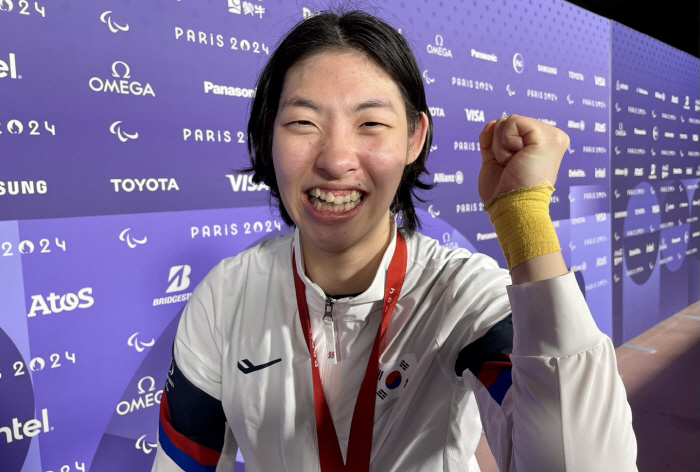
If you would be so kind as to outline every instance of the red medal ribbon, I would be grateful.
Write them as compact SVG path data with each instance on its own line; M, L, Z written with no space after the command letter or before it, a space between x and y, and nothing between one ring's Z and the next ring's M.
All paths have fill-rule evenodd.
M379 364L379 346L399 297L405 276L407 263L407 249L405 240L401 233L397 230L396 247L386 277L381 323L376 335L366 370L359 392L352 419L347 454L347 464L344 464L337 435L323 389L310 326L309 314L304 285L297 272L294 252L292 256L292 263L297 302L301 325L304 333L311 358L317 438L322 472L365 472L369 470L373 426L377 371Z

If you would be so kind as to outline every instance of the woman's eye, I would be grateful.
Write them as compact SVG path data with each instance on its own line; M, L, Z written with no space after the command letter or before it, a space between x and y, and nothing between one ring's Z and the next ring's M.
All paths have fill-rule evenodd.
M361 126L370 127L374 127L381 126L381 123L377 122L369 121L371 122L366 122Z
M305 120L296 120L298 121L294 121L293 124L301 125L304 126L308 126L313 124L309 121Z

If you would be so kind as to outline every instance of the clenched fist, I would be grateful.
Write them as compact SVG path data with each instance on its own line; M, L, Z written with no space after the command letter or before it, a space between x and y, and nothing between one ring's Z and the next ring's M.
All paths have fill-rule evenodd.
M513 114L487 123L479 136L479 140L482 158L482 164L478 181L478 189L481 200L485 203L496 196L508 191L539 183L546 180L554 184L563 155L569 144L569 136L562 130L533 118Z

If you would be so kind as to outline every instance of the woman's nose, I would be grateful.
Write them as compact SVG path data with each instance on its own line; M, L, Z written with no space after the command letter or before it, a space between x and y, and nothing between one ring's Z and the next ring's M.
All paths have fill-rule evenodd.
M359 167L359 157L356 142L351 133L340 130L333 130L324 136L323 141L315 162L316 167L326 172L332 178L340 178L346 174L355 170Z

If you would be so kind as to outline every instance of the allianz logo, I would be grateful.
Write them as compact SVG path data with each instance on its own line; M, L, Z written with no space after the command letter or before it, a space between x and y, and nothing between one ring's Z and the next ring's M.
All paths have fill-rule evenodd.
M116 412L121 416L123 416L138 410L148 408L156 405L160 405L163 392L163 389L157 390L155 388L155 381L153 377L149 376L145 376L138 381L137 388L138 396L128 401L124 400L118 403L116 407Z
M61 295L52 292L45 298L42 294L32 295L32 302L28 317L35 317L38 311L45 315L72 311L78 309L84 309L94 306L94 299L92 295L93 292L92 287L85 287L79 290L77 294L71 292Z
M457 171L457 172L453 174L435 173L433 181L435 183L456 183L461 185L463 182L463 174L461 171Z
M465 108L465 112L467 120L471 122L485 122L485 117L484 112L483 110L475 109L469 109Z
M268 190L269 192L269 187L263 183L256 184L253 180L253 176L250 174L226 174L226 177L229 179L231 186L233 192L252 192L257 191Z
M96 92L108 92L122 94L128 94L144 96L148 95L155 97L154 91L152 87L149 83L143 84L137 81L131 81L131 73L129 65L122 61L115 61L112 65L112 79L102 79L98 77L92 77L89 81L89 87Z
M16 62L16 57L14 53L9 53L9 57L7 61L0 60L0 78L8 77L12 79L18 79L22 76L18 76Z
M16 440L20 440L37 436L40 432L48 433L51 429L49 423L48 412L48 408L41 409L41 420L37 419L30 419L23 423L16 417L11 420L11 425L0 427L0 432L5 434L6 443L10 443Z
M567 125L568 128L577 129L583 131L585 130L585 121L583 120L578 121L574 120L568 120Z
M443 46L444 41L441 35L435 35L435 44L428 44L426 48L428 53L445 57L453 57L452 53L450 49Z

